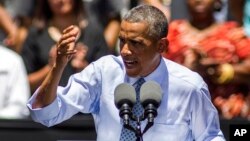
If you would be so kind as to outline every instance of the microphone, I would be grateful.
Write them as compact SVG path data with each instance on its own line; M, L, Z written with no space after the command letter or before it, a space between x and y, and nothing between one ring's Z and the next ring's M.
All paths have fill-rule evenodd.
M119 116L122 118L125 125L129 125L129 120L132 114L131 108L131 106L132 108L136 101L136 93L134 87L130 85L125 83L121 83L116 87L114 92L115 104L116 106L119 110Z
M162 96L162 92L161 88L159 84L153 81L147 81L141 86L140 93L140 100L142 105L145 110L144 113L144 117L147 117L148 121L148 123L143 132L145 133L149 128L153 125L154 119L157 115L157 109L159 106L161 102Z

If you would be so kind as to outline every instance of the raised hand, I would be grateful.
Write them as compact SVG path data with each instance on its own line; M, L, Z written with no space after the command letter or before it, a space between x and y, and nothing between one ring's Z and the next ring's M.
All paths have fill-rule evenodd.
M75 44L77 37L78 35L79 37L79 28L76 26L72 25L68 27L67 27L63 32L62 36L57 44L57 54L56 61L55 65L62 67L65 67L68 62L72 57L72 55L76 53Z

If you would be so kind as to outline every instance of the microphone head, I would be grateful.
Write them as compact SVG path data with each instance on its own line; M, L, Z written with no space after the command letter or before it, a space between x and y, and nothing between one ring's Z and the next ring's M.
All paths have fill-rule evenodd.
M162 97L162 91L160 85L154 81L147 81L141 86L140 93L140 101L142 104L144 108L149 104L153 104L157 109L160 104Z
M122 83L120 84L116 87L114 92L115 104L118 109L120 109L123 104L127 104L131 107L135 104L136 100L136 93L134 87L126 83Z

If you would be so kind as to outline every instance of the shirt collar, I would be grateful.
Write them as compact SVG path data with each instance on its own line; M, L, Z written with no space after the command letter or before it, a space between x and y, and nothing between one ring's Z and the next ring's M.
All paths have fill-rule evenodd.
M145 81L154 81L160 84L164 84L161 82L165 81L166 83L165 79L167 78L167 68L165 64L165 62L163 58L162 57L159 65L153 72L148 75L149 76L144 77ZM130 77L126 75L126 82L132 85L141 77Z

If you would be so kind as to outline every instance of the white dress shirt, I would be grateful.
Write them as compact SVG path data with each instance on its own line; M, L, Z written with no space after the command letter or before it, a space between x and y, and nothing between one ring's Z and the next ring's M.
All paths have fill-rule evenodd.
M27 74L24 66L22 58L16 53L13 51L2 46L0 46L0 118L5 119L13 119L26 118L29 114L28 108L26 106L27 101L30 96L30 90L28 82Z
M163 58L157 69L145 78L146 81L151 80L155 81L160 84L163 92L163 97L160 105L158 109L158 115L155 119L154 124L143 136L143 141L208 141L212 140L221 141L225 140L222 132L221 131L217 111L211 102L209 92L207 86L201 77L196 73L178 64ZM31 112L32 118L36 121L41 123L47 126L51 126L59 123L71 117L78 112L87 113L92 113L93 116L97 134L97 141L119 141L122 127L122 121L119 116L119 112L114 103L114 90L118 84L126 82L132 84L138 79L126 76L125 68L121 56L117 57L109 55L102 58L92 63L86 68L82 72L72 75L67 86L58 88L57 97L51 104L44 108L32 109L31 105L37 94L34 94L29 101L28 106ZM144 129L148 120L144 120L141 124L142 130Z

